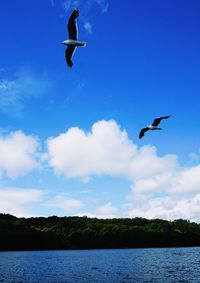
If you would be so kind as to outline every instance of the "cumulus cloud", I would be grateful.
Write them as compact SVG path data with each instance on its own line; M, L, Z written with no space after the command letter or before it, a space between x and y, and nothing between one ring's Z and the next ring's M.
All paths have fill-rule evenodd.
M153 194L157 193L157 192L165 194L170 194L182 196L188 197L187 196L192 194L195 195L200 191L200 182L199 178L200 170L200 165L198 165L190 168L176 168L170 172L166 173L163 170L163 174L156 176L152 175L151 177L138 180L135 181L134 185L132 185L132 190L133 192L131 197L136 200L143 199L147 199Z
M14 74L12 79L8 77L0 78L0 112L8 114L12 116L17 116L15 117L21 116L26 103L32 98L40 97L46 93L49 87L49 82L45 76L40 77L33 73L28 70L23 69Z
M67 213L74 213L83 207L84 205L80 200L65 196L66 195L59 195L54 198L48 201L46 205L53 208L59 209Z
M1 150L0 159L0 177L4 174L13 179L17 177L22 176L30 172L38 166L37 157L39 144L37 138L30 136L26 135L20 131L16 131L7 136L0 135L0 146Z
M117 177L122 177L130 180L134 180L160 174L164 171L167 172L172 170L176 165L176 156L172 155L167 155L161 158L157 156L156 149L150 146L143 146L142 148L138 148L129 138L125 130L121 130L118 124L114 121L103 121L96 122L92 127L91 132L85 133L81 128L74 127L54 138L50 138L47 143L49 158L49 163L57 173L63 174L66 177L77 177L84 178L96 175L109 175Z
M102 219L113 218L119 217L119 212L117 208L118 207L113 206L111 202L109 202L99 207L92 212L91 211L78 213L77 216L85 216L93 218L98 218Z
M131 193L127 197L127 201L122 214L125 216L141 216L151 218L159 217L172 219L188 215L191 219L195 218L198 212L198 207L200 187L200 165L188 167L184 167L179 164L177 156L170 154L159 156L155 147L148 145L139 147L130 140L125 130L121 129L119 125L114 121L106 121L102 120L93 124L91 131L86 132L77 127L71 128L56 137L51 137L47 143L49 164L57 174L60 174L67 178L79 178L83 179L98 176L106 175L125 179L131 181ZM102 211L96 211L96 215L103 215ZM102 208L104 209L109 208L110 204ZM116 213L109 213L113 215Z
M170 195L166 197L152 198L147 201L143 202L139 204L135 203L126 208L128 218L129 217L144 217L149 219L158 218L170 220L179 219L179 218L188 219L192 221L199 222L200 220L199 213L200 215L200 194L198 193L193 196L189 196L185 197L185 196Z
M143 179L136 181L134 185L132 185L132 194L128 196L129 201L124 209L128 214L131 218L136 216L150 218L160 218L173 220L179 218L189 219L193 221L200 221L199 213L200 211L200 182L199 178L200 174L200 165L189 168L180 168L165 175L166 174L157 177L153 176L147 179Z
M195 163L196 163L196 164L200 162L200 150L199 148L197 152L192 152L189 154L190 162Z
M34 213L30 211L29 206L34 203L40 202L42 199L42 192L36 189L32 189L12 188L0 188L0 209L1 213L8 213L14 215L18 217L29 217L34 216Z
M102 120L93 124L90 131L85 131L77 127L70 128L57 136L49 138L46 143L48 148L44 154L44 160L40 159L39 146L39 142L36 137L29 135L29 136L20 131L13 132L8 135L0 134L0 146L1 150L0 161L0 177L7 176L13 179L26 174L38 167L39 161L46 162L53 169L56 174L64 176L66 178L78 178L88 182L92 176L109 176L124 179L130 181L130 193L121 200L121 204L117 206L109 201L103 205L87 212L83 212L87 204L87 199L83 201L63 194L57 196L47 201L47 206L56 209L61 210L69 214L84 215L92 217L107 218L121 216L173 219L182 217L199 222L200 202L200 164L196 164L191 166L181 166L176 155L167 154L160 157L155 147L149 145L137 146L128 136L127 132L118 125L116 121L112 120L108 121ZM23 190L19 190L16 196L12 190L4 195L0 188L0 198L4 201L0 202L4 212L10 212L27 213L25 207L29 200L28 196L25 192L25 199L20 202L18 198L23 192ZM33 191L33 200L39 201L40 192ZM16 198L16 203L15 210L10 210L9 202L13 203ZM7 84L2 87L9 87Z
M111 202L109 202L104 205L98 208L97 207L96 214L97 215L99 216L97 217L104 218L112 218L116 217L117 212L117 208L112 205Z
M180 173L176 175L174 179L172 179L171 190L172 192L177 193L194 193L199 191L200 189L200 177L199 179L200 173L200 165L199 165L192 167L183 169Z

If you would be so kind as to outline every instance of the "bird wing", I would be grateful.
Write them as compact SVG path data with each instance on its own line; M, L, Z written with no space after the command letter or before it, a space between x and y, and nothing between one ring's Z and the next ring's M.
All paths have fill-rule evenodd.
M65 52L65 56L68 67L71 68L73 66L72 57L76 49L76 47L74 46L68 46Z
M158 126L161 121L161 120L166 119L167 119L171 116L167 115L169 116L165 116L154 119L154 122L153 120L152 126Z
M146 127L142 129L141 130L139 136L140 139L143 137L145 132L149 130L149 129L150 128Z
M69 19L68 23L68 27L69 39L76 40L77 40L78 36L78 30L76 20L79 15L79 13L78 9L75 9L72 13Z

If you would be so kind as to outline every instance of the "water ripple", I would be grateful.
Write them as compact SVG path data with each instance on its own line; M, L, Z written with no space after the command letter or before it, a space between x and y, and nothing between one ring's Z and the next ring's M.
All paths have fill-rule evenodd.
M82 251L78 250L68 251L44 251L22 252L0 252L0 283L82 283L135 283L143 282L150 283L163 282L167 283L186 282L200 282L200 248L172 248L150 249L134 249L112 250L86 250Z

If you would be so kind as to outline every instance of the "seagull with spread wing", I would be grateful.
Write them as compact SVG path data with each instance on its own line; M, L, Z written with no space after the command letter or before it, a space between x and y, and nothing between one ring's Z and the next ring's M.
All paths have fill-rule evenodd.
M151 124L153 125L149 125L142 129L141 130L139 136L140 139L144 136L145 132L151 130L162 130L162 128L158 127L159 123L164 119L167 119L171 116L167 115L169 116L165 116L154 119L153 123Z
M69 68L71 68L73 65L72 58L77 46L85 46L86 44L87 43L78 41L78 32L77 23L76 19L77 19L79 15L79 10L75 8L71 15L68 22L68 27L69 39L61 42L63 44L68 46L65 52L66 61Z

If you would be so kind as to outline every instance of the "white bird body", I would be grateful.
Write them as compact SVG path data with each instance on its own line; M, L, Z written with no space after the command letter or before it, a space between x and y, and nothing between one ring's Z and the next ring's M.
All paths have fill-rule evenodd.
M147 125L146 127L150 130L161 130L162 128L157 127L159 126Z
M76 46L74 47L79 46L86 46L86 42L81 42L76 40L71 39L65 40L60 43L68 46Z

